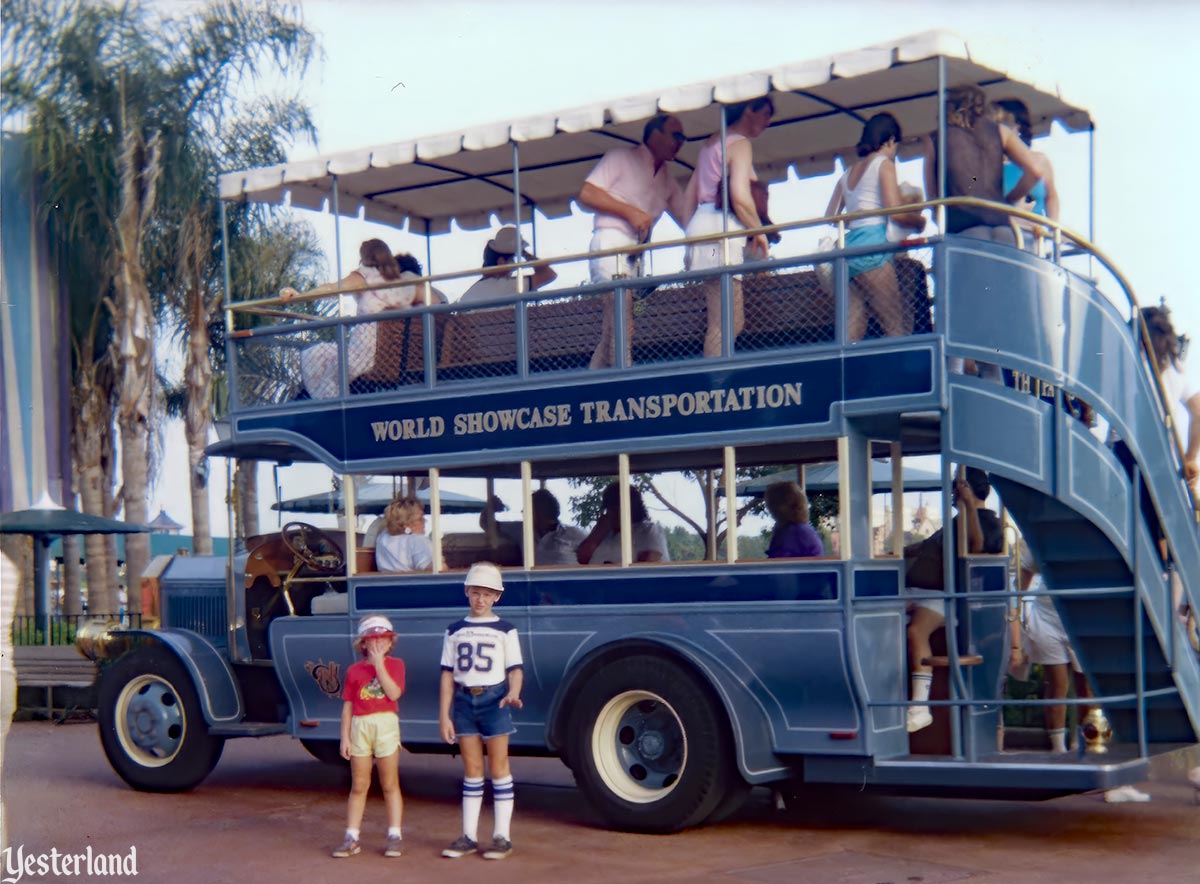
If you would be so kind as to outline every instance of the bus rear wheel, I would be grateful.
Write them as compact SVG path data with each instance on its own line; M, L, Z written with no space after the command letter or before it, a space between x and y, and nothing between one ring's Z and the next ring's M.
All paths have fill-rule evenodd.
M729 791L741 781L733 758L733 747L722 710L705 685L687 668L665 657L638 654L604 666L585 682L573 711L568 753L579 785L591 804L615 828L631 831L665 833L700 824L721 805Z
M223 750L224 739L209 734L190 675L174 653L160 646L147 645L127 654L112 664L103 674L99 688L98 713L102 745L112 768L134 789L155 792L175 792L189 790L201 782L215 766Z

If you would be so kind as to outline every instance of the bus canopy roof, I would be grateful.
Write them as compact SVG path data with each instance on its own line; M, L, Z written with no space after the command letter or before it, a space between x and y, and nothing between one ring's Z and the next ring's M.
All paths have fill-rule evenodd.
M993 98L1016 97L1028 104L1036 133L1045 133L1054 119L1072 131L1091 128L1089 113L1064 101L1055 87L1039 83L1037 75L973 39L970 47L952 32L932 31L863 49L551 113L289 163L222 174L219 178L220 197L322 210L337 189L337 211L346 215L426 234L447 232L453 221L466 230L487 227L493 212L509 223L513 220L513 144L517 145L523 218L532 206L550 218L566 216L590 168L612 147L639 143L644 121L661 111L678 115L688 138L676 161L678 176L689 173L704 139L721 127L716 105L771 95L777 109L771 128L754 142L756 169L767 180L782 180L791 168L801 177L831 173L837 156L851 156L865 120L883 110L895 115L907 135L923 134L936 126L938 58L945 58L947 88L976 83ZM916 148L908 143L901 154L912 155Z

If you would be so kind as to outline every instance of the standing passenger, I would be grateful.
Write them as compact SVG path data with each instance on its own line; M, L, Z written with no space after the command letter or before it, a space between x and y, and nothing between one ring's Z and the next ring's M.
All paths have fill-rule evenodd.
M852 213L900 206L907 202L900 192L894 159L903 133L892 114L882 113L874 116L865 124L857 149L859 160L839 179L825 214L831 216L845 210ZM869 309L886 336L905 336L912 333L913 319L911 300L902 297L893 264L893 253L885 252L849 258L850 293L847 340L861 340L866 334ZM887 246L888 215L851 220L845 242L848 247L873 245ZM925 218L918 212L889 216L892 222L919 232L925 227Z
M598 251L646 243L650 240L652 229L666 210L682 229L686 222L683 190L669 172L667 164L674 159L685 140L681 124L675 116L660 114L645 124L641 145L614 149L605 154L586 180L578 198L580 204L595 213L594 231L588 251ZM590 282L597 283L616 278L642 275L639 256L632 253L592 258L589 262ZM614 309L611 296L607 295L601 337L590 363L591 369L615 366ZM633 332L632 297L626 292L626 362L631 362L629 350Z
M723 146L719 132L710 137L701 149L688 189L698 205L687 226L686 234L690 237L722 233L724 212L717 209L717 196L724 175L728 170L728 189L732 215L729 219L729 231L762 227L750 184L757 180L750 141L766 131L775 110L772 100L767 96L727 107L726 137ZM722 343L719 281L708 281L707 285L707 328L704 343L704 356L709 357L721 355ZM685 268L695 270L724 266L723 246L720 240L689 245L685 257ZM741 284L739 279L734 285L733 336L739 334L745 324ZM729 265L742 264L747 244L745 238L729 237L728 244ZM751 254L758 256L767 255L768 243L765 235L759 234L749 239Z
M472 565L465 578L465 593L470 603L470 615L451 625L445 635L442 655L439 723L442 738L449 744L457 742L464 763L463 798L463 834L442 852L443 857L458 858L478 850L478 823L483 799L484 743L493 785L494 833L493 845L482 853L485 859L505 859L512 851L510 831L514 794L508 755L509 736L515 731L510 710L523 708L520 696L523 680L522 658L516 627L491 612L504 590L500 570L493 563L479 562Z

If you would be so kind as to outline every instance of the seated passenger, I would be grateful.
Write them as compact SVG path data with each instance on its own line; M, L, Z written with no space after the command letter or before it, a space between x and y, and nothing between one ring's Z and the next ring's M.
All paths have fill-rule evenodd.
M402 272L407 272L419 277L423 275L422 265L415 257L408 253L396 253L395 257ZM430 284L429 288L430 298L430 305L447 304L449 300L445 293ZM423 301L425 288L423 284L415 285L416 293L413 304L422 305Z
M906 202L900 191L896 171L895 158L902 135L899 124L891 114L879 113L866 122L856 149L860 159L852 165L838 181L826 211L830 217L843 211L854 213L901 206ZM873 315L885 336L906 336L913 332L912 303L902 296L893 264L894 253L887 252L850 258L847 263L850 282L847 340L861 340L866 334L869 314ZM878 245L887 246L888 217L881 215L850 221L845 243L847 247ZM926 219L918 212L889 216L894 223L918 232L924 229Z
M425 522L424 506L414 498L398 498L389 504L384 515L385 525L376 538L375 547L376 564L379 571L392 572L431 570L433 561L432 548L429 540L424 536Z
M943 530L939 529L931 537L905 547L906 581L910 596L919 596L909 601L910 620L907 631L910 666L912 700L921 703L928 701L932 679L932 667L920 662L931 655L930 636L945 623ZM999 553L1003 550L1003 527L997 515L983 505L991 490L987 472L968 466L964 478L955 479L954 498L960 512L953 518L952 527L956 537L960 517L965 517L968 554ZM907 707L907 730L911 733L929 726L934 721L927 705Z
M577 550L577 561L581 564L619 564L621 560L620 546L619 487L614 481L605 488L602 497L602 511L592 531L580 544ZM651 520L638 489L630 487L631 561L635 563L670 561L665 534L660 526Z
M810 557L824 555L823 541L810 523L807 497L796 482L777 482L768 486L765 493L765 502L769 512L776 522L766 556L773 558Z
M377 239L369 239L360 245L360 266L338 283L322 285L308 294L353 293L356 301L356 316L409 307L418 295L418 287L410 284L364 291L364 287L381 284L390 280L403 281L415 279L418 274L402 270L386 244ZM334 341L315 343L300 353L301 377L309 396L315 399L332 398L338 394L338 347ZM372 322L353 325L348 336L347 383L371 371L376 355L376 325ZM290 300L300 295L294 288L286 287L279 292L281 300Z
M517 293L517 278L503 266L521 261L537 260L535 255L529 251L528 243L518 237L516 228L510 225L501 228L484 247L482 267L495 269L485 271L482 278L471 286L460 298L460 303L481 303L506 297ZM550 283L557 277L557 272L548 266L533 268L527 291L536 290Z
M584 532L579 527L559 524L560 505L553 493L546 489L538 489L531 494L532 517L535 540L534 565L573 565L578 563L576 551L585 538ZM489 522L502 540L523 548L523 521L496 521L490 518L498 502L494 497L480 517L480 525L487 531Z

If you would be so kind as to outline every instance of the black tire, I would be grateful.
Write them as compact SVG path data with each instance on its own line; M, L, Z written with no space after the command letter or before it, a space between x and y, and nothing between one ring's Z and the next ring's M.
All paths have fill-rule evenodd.
M178 792L192 789L209 774L219 759L225 738L210 736L191 678L181 661L166 647L150 644L125 655L105 670L99 686L98 712L101 741L106 755L114 770L134 789L153 792Z
M340 753L340 740L331 740L301 739L301 744L314 758L325 764L348 768L349 764L348 760L343 758Z
M700 824L721 806L730 789L740 782L724 712L707 687L691 670L663 656L637 655L605 665L585 682L573 710L568 740L570 757L578 784L592 805L612 827L629 831L665 833Z

